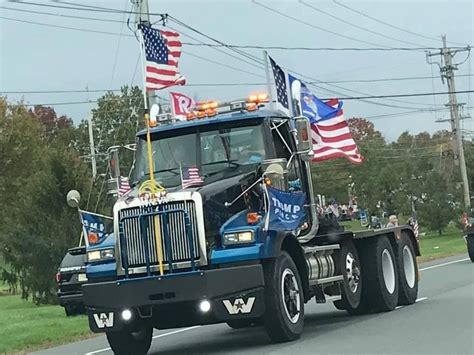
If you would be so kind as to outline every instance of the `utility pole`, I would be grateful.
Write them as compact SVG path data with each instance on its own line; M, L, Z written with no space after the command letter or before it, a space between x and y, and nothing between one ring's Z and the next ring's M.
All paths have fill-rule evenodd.
M453 59L457 53L464 52L468 52L468 57L470 54L470 47L453 49L446 46L446 37L444 34L442 37L443 44L443 48L436 52L427 52L427 61L430 65L434 63L430 62L429 58L440 55L441 59L440 63L435 62L439 66L441 75L442 83L446 78L449 94L449 103L445 105L450 109L450 119L451 129L454 139L453 148L455 159L455 163L459 164L461 174L463 189L464 205L466 209L470 209L470 200L469 183L468 179L463 146L463 139L461 125L461 120L468 117L461 117L460 110L465 103L457 103L455 84L454 71L458 69L458 64L453 63ZM444 122L444 120L440 120L439 122Z
M88 127L89 137L90 149L90 153L92 168L92 178L95 179L97 175L97 170L96 157L94 141L93 133L92 120L92 113L91 111L88 115Z

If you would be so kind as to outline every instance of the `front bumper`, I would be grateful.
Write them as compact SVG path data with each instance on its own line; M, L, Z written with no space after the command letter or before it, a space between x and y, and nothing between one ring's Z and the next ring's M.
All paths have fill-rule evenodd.
M223 322L230 320L244 318L259 318L265 310L263 295L264 282L262 265L258 264L194 272L170 274L161 277L157 276L88 284L83 287L84 302L88 310L90 329L95 332L118 330L125 326L130 326L131 322L124 322L120 316L123 309L130 309L134 312L133 322L146 321L156 328L166 328ZM199 311L199 303L204 300L209 301L212 309L208 312Z

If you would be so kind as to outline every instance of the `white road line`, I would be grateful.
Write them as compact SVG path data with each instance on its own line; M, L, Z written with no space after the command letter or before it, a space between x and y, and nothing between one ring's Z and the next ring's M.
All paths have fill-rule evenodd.
M448 265L465 261L469 260L469 258L465 258L463 259L457 260L440 264L434 265L432 266L419 269L419 271L423 271L432 269ZM199 327L201 326L195 326L187 328L181 329L167 333L154 336L153 339L154 339L183 332L191 330ZM102 349L86 353L84 354L87 355L91 355L107 351L112 349L110 347ZM416 302L420 302L425 300L429 298L425 297L424 297L416 300ZM398 309L403 308L403 306L398 306L394 309Z
M194 326L192 327L191 327L180 329L167 333L157 335L152 337L152 339L155 339L167 336L172 335L183 332L192 330L193 329L199 328L201 326ZM107 351L112 349L110 347L86 353L84 354L86 355L91 355Z
M469 258L465 258L463 259L457 260L440 264L435 265L419 269L421 271L429 270L432 269L448 265L465 261L469 260Z
M415 303L416 302L417 303L425 300L429 298L427 297L424 297L416 299ZM394 309L396 310L400 309L404 307L405 306L401 305L399 306L398 306Z
M428 297L421 297L423 298L419 298L414 302L418 302L417 303L428 299Z

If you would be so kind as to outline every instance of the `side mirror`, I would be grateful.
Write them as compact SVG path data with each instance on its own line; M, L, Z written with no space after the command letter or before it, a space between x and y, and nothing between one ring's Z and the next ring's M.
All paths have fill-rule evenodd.
M80 193L76 190L70 190L67 195L66 199L67 205L73 208L79 208L80 199L81 199Z
M312 156L312 145L311 130L311 126L309 120L305 117L301 116L295 118L296 138L296 143L297 151L296 153L300 155L303 160L310 160Z

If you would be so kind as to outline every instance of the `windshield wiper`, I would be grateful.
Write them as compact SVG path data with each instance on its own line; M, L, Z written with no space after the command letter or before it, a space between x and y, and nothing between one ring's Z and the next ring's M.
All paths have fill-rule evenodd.
M180 174L179 171L179 167L174 167L176 168L163 169L159 170L155 170L154 173L169 172L171 172L175 174L175 175L179 175Z
M241 165L235 162L238 160L236 159L232 160L224 160L213 162L205 163L201 165L203 166L212 165L224 163L228 163L234 166L234 167L238 167Z

